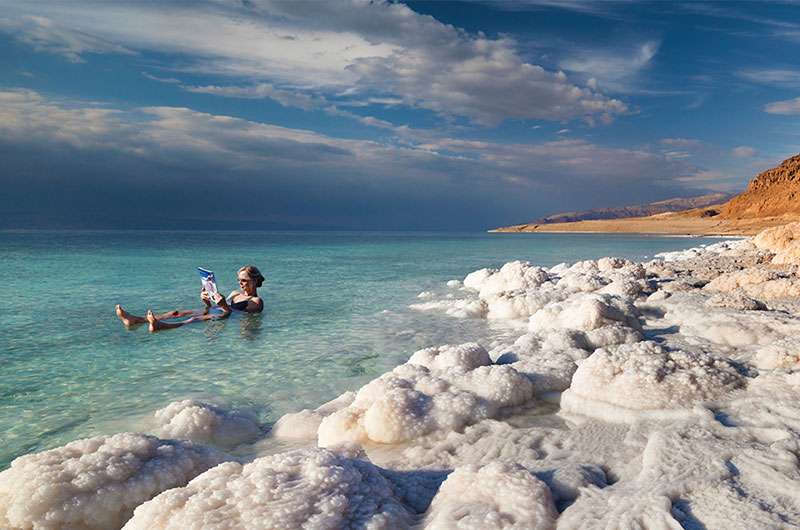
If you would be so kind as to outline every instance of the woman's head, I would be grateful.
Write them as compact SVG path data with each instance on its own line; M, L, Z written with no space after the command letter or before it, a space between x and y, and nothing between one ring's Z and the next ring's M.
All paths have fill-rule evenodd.
M237 273L240 280L245 279L251 280L255 282L255 287L260 287L264 281L264 277L260 272L258 268L252 265L248 265L239 269Z

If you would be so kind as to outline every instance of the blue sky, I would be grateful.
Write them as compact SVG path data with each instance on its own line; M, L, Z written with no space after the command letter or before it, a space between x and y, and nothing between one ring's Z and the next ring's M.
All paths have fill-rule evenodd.
M795 2L596 2L541 0L394 3L357 1L273 2L261 0L172 1L0 0L0 227L195 228L482 230L572 210L639 204L718 191L743 191L753 176L800 151L800 4Z

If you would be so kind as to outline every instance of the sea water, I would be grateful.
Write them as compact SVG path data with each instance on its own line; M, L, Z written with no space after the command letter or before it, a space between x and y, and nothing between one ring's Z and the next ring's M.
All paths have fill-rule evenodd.
M411 309L424 292L443 293L447 280L462 279L473 270L523 259L543 267L612 255L646 261L657 252L684 249L718 241L714 239L630 235L568 234L202 231L0 231L0 274L5 292L0 309L0 471L18 456L57 447L75 439L141 428L154 411L176 400L192 397L254 412L265 427L286 413L317 406L384 373L422 347L476 341L487 344L514 333L487 319L455 319L442 313ZM191 324L181 328L150 333L145 325L127 329L113 312L117 302L133 314L200 308L198 266L214 270L222 293L237 289L236 270L249 263L258 266L267 280L258 293L266 302L262 315L234 314L229 320Z

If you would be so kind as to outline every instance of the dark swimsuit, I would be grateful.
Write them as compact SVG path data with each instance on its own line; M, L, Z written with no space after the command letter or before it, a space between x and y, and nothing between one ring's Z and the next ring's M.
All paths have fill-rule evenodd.
M248 297L247 299L242 301L236 302L229 302L229 306L233 309L241 311L244 311L252 297Z

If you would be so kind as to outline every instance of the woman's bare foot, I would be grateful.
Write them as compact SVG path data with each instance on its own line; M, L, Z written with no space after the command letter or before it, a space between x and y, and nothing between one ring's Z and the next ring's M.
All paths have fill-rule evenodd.
M152 332L162 328L161 322L157 319L151 310L148 310L146 318L149 323L149 331Z
M121 305L117 304L115 308L117 316L119 317L126 326L144 323L148 321L143 317L133 315L127 312L121 308Z

